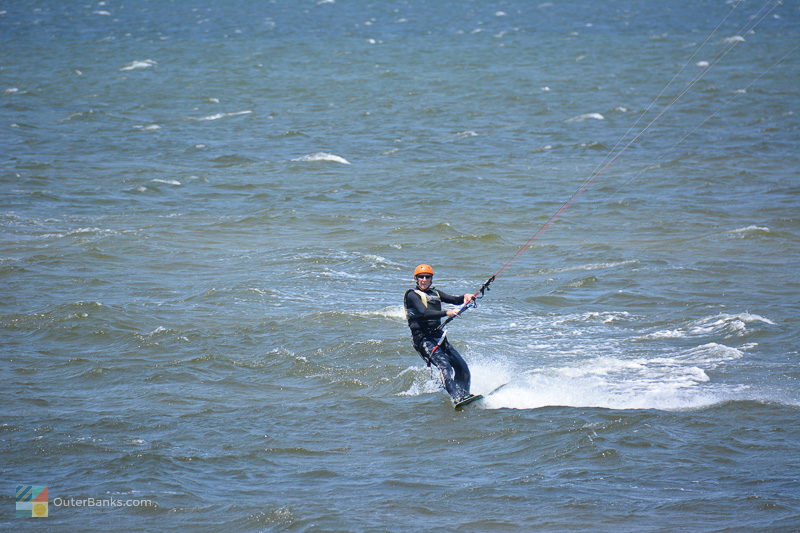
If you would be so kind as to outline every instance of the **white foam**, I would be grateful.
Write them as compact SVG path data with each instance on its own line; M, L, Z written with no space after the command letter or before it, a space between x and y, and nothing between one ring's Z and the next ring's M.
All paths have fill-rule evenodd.
M665 330L659 331L637 338L643 340L650 340L672 338L684 338L687 336L686 332L676 329L671 330Z
M728 233L739 235L742 236L756 234L770 233L771 232L770 228L761 226L751 225L749 226L732 230Z
M747 333L747 324L758 323L773 325L776 323L764 317L755 314L747 313L740 313L735 315L727 314L721 314L705 318L693 323L690 333L699 335L710 334L720 334L728 336L741 336Z
M390 261L385 257L373 254L364 254L364 258L368 259L374 263L381 264L393 264L397 265L398 264Z
M529 369L516 369L511 365L471 364L473 380L473 391L487 396L483 406L492 409L502 408L529 409L550 406L593 407L620 409L650 409L673 410L705 407L732 397L737 392L736 387L727 387L711 384L706 369L743 356L741 350L710 342L671 357L627 359L623 357L607 356L588 358L558 366ZM507 383L498 389L496 382L504 378Z
M638 260L623 260L625 261L620 261L604 263L594 263L570 266L556 269L545 269L541 271L544 274L549 274L576 271L589 271L612 268L634 264L638 264Z
M687 385L680 382L658 382L647 385L631 383L615 387L600 379L592 378L567 380L540 375L529 377L521 383L513 383L486 397L484 405L491 409L503 408L522 409L530 409L548 406L593 407L615 409L647 409L676 410L705 407L721 401L721 397L711 391L687 390ZM699 369L699 375L704 376L703 371Z
M735 337L743 337L749 333L748 325L757 324L775 325L773 321L759 315L749 313L729 314L722 313L705 317L694 321L684 327L673 329L657 331L635 339L636 340L649 340L669 338L714 337L730 338Z
M327 270L319 274L319 276L324 278L345 279L358 279L362 276L350 272L331 270Z
M109 230L104 230L100 228L94 227L88 228L90 227L85 227L87 228L79 228L75 230L68 232L68 235L73 235L87 233L100 233L104 231L111 231Z
M712 366L716 366L722 362L736 360L742 358L744 354L742 350L717 343L712 342L688 350L676 356L672 361L683 362L681 363L703 364Z
M584 315L585 320L594 320L599 319L605 324L610 324L618 321L630 319L630 312L591 312Z
M348 165L352 164L348 160L338 155L325 152L319 152L310 154L290 160L294 162L334 162Z
M250 110L243 110L243 111L223 113L218 113L210 115L197 119L201 121L210 121L217 120L228 117L238 116L251 114L253 112Z
M739 35L735 35L724 39L723 42L729 44L735 43L738 42L745 42L745 38L743 36Z
M583 122L587 120L605 120L605 118L602 114L598 113L588 113L580 115L571 118L566 121L571 123L578 122Z
M142 131L154 131L162 128L161 127L161 126L157 124L151 124L149 125L137 125L133 126L133 130L134 129Z
M182 185L180 181L172 179L165 179L155 178L157 179L152 179L151 182L160 183L171 185L178 186Z
M355 313L360 316L374 316L405 321L406 319L405 310L403 306L389 306L378 310Z
M97 235L119 235L120 232L110 229L105 229L94 227L82 227L84 228L79 228L69 231L64 234L57 234L51 235L60 237L69 236Z
M136 60L119 69L122 71L132 71L130 70L149 68L156 65L157 63L156 61L149 59L144 60Z
M414 380L409 388L405 391L398 393L398 396L419 396L417 395L436 393L442 389L441 383L435 379L431 379L431 374L428 368L410 367L399 374L398 378L407 373L414 373Z
M698 61L696 64L697 67L706 68L710 66L710 64L708 61L702 60L703 61Z
M479 359L475 360L470 360L471 378L471 392L475 393L486 394L511 381L514 377L512 365L501 359Z
M627 370L641 371L643 368L643 364L635 360L626 360L613 357L602 356L591 360L587 362L582 362L576 365L569 365L552 368L549 372L571 379L601 376L607 376Z
M563 324L574 323L572 322L593 323L601 322L604 324L611 324L620 321L630 320L631 316L630 313L625 311L618 312L610 311L604 311L602 312L590 312L579 314L571 314L565 315L561 318L552 320L552 324L559 326ZM512 323L511 327L519 327L516 323Z

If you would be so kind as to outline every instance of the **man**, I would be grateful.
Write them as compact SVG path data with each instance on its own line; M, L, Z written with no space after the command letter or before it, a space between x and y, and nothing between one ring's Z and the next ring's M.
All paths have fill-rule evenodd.
M443 317L456 315L457 309L445 311L441 309L442 302L458 305L471 302L473 298L472 293L457 297L449 295L432 287L434 271L430 265L422 264L415 268L414 273L415 288L405 292L404 305L409 326L411 330L414 347L430 367L431 363L439 369L445 388L455 404L470 396L470 372L466 362L446 339L436 348L437 344L442 337L442 333L438 328Z

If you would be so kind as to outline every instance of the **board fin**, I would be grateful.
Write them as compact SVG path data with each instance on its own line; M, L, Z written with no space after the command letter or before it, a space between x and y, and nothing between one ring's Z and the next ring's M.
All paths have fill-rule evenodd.
M483 398L483 396L479 394L472 394L464 398L454 404L454 408L458 409Z

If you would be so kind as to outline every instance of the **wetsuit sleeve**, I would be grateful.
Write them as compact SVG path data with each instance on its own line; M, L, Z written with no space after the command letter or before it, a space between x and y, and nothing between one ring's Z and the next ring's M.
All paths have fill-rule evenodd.
M419 318L430 319L437 319L447 316L446 312L441 310L435 310L428 307L425 307L419 295L413 291L408 291L405 296L406 307L412 316Z
M440 290L438 290L439 295L441 300L446 303L456 305L462 305L464 302L464 295L457 296L453 296L445 293Z

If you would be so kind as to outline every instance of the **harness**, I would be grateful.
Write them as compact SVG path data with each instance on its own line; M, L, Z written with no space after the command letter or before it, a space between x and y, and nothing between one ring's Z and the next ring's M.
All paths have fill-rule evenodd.
M406 293L410 292L414 292L420 297L421 301L425 308L429 308L428 298L428 294L425 292L418 289L409 289ZM409 310L405 303L405 298L404 302L406 317L407 321L413 319L409 315ZM430 289L436 296L440 301L441 299L439 292L434 289Z
M436 327L423 317L420 316L412 317L404 297L405 316L410 325L415 324L412 328L413 332L415 327L433 332L436 331ZM429 308L429 294L424 291L417 289L409 289L406 293L406 297L409 292L414 292L419 296L422 303L425 308ZM441 301L441 295L436 289L432 288L428 290L434 294L435 298ZM431 367L432 362L430 358L420 353L427 366ZM444 340L443 337L431 353L435 353Z

